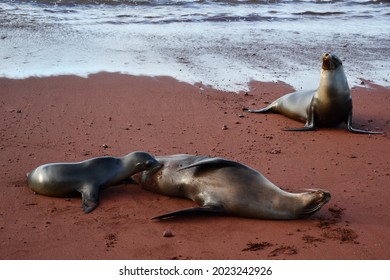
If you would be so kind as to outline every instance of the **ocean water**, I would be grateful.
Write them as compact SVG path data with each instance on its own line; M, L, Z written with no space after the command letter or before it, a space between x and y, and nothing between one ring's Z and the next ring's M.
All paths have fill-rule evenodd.
M84 76L102 71L154 76L171 76L179 80L192 83L200 82L219 89L233 91L246 90L250 80L269 81L283 81L299 89L317 88L318 84L322 52L333 52L341 58L351 86L360 85L360 79L367 79L384 86L390 86L390 0L323 1L307 0L236 0L151 0L16 0L0 1L0 76L19 79L34 76L45 76L69 74Z

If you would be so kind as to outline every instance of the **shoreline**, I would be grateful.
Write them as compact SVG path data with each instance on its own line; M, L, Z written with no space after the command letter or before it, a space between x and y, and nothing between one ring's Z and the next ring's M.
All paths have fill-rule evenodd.
M259 1L257 14L271 13L275 20L225 22L222 15L226 12L234 17L247 5L238 1L238 6L230 9L228 5L204 5L196 1L195 7L178 8L168 4L148 9L133 6L112 9L96 6L85 9L78 5L72 7L72 13L67 13L67 7L60 7L48 17L48 12L35 4L21 5L7 5L1 12L8 18L0 29L0 64L0 76L24 78L34 75L44 76L75 74L83 76L103 71L133 75L144 75L151 76L168 75L185 82L192 83L201 82L220 90L248 90L247 83L252 80L271 81L282 80L299 90L317 88L319 80L322 54L328 52L336 54L343 62L350 86L360 85L361 79L369 79L382 86L390 86L388 69L390 68L388 46L390 41L387 35L387 16L371 5L360 5L357 13L365 16L351 16L351 7L343 7L347 10L343 16L331 15L323 17L299 16L282 3L275 3L275 8ZM141 23L133 20L142 18L149 21L157 18L148 16L149 11L162 18L173 19L185 17L191 11L198 15L198 9L205 6L204 16L209 19L216 12L222 14L218 21L205 21ZM305 11L314 7L287 1L293 10L299 7ZM333 3L316 3L315 7L334 11ZM257 3L245 9L247 16L252 16ZM329 25L343 28L323 28ZM98 19L95 14L102 14ZM175 11L172 16L169 11Z
M282 82L251 82L247 93L231 94L198 84L193 85L167 77L152 77L105 73L98 73L85 78L74 76L62 76L17 80L0 78L1 113L3 121L0 127L2 176L0 201L1 221L0 238L2 242L0 259L390 259L388 250L390 219L386 186L390 177L389 161L383 155L389 154L389 135L390 89L365 82L367 87L353 87L352 94L354 109L354 125L358 128L385 131L386 135L357 135L348 132L344 126L304 133L284 132L283 127L303 125L279 115L258 115L241 112L243 107L259 107L281 95L293 91L292 87ZM125 184L102 191L100 204L91 214L83 214L81 207L81 197L66 199L34 195L27 186L25 174L38 165L49 162L76 161L103 155L120 156L140 149L158 155L185 153L223 157L241 162L259 171L281 188L292 192L312 188L322 188L331 192L332 200L310 219L291 221L273 221L226 217L204 216L183 218L160 222L150 220L152 216L194 205L193 201L162 196L148 192L132 184ZM163 238L164 230L172 230L174 237ZM272 244L263 249L256 245L264 242Z

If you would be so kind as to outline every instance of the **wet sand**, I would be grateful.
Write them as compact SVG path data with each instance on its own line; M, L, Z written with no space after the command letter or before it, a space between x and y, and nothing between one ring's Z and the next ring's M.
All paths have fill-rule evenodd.
M99 73L86 78L67 76L18 80L0 79L1 118L0 133L1 174L0 183L0 259L389 259L390 227L389 201L390 155L390 89L366 83L366 87L353 88L354 126L358 128L385 131L386 135L360 135L349 133L344 126L310 132L284 132L282 128L303 125L279 115L260 115L243 113L242 107L260 107L293 89L284 83L251 83L249 92L232 93L220 92L200 84L192 85L180 82L168 77L138 77L116 74ZM163 221L152 221L152 217L170 211L195 205L192 201L162 196L148 192L133 184L124 184L102 191L100 206L90 214L82 213L80 197L68 199L34 195L27 186L26 173L41 164L51 162L78 161L102 155L121 156L137 149L157 155L185 153L223 157L238 161L257 169L278 186L294 193L309 188L322 188L331 192L332 200L309 219L290 221L257 220L233 217L207 216L188 217ZM163 233L169 229L173 237L164 237Z

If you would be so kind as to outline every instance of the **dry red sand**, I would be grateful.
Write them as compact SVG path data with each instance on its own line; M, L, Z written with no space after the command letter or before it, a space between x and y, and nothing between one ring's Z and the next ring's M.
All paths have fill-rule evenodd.
M242 113L242 107L258 107L293 89L282 83L252 83L249 94L226 93L206 88L199 84L194 86L165 77L151 78L102 73L85 78L69 76L20 80L0 79L1 118L0 133L1 174L0 183L0 259L390 259L390 229L389 185L390 179L390 89L372 85L368 88L354 88L352 92L354 104L354 126L384 131L386 135L360 135L349 133L344 126L310 132L284 132L282 128L304 125L278 115L262 115ZM214 216L189 217L164 221L151 221L150 217L196 204L189 200L162 196L148 192L133 184L125 184L102 191L100 206L90 214L83 214L81 207L81 198L64 199L34 195L27 186L25 174L37 166L49 162L78 161L102 155L121 156L135 150L144 150L156 155L187 153L223 157L242 162L258 170L283 189L299 192L307 188L322 188L331 192L332 200L308 220L276 221ZM174 235L168 238L162 235L168 229Z

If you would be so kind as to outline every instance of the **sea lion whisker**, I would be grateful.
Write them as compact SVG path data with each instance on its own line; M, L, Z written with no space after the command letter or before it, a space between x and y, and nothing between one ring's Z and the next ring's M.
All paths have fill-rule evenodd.
M318 210L323 206L319 204L311 208L306 208L308 209L303 210L302 214L305 215L313 214L314 213L318 211Z

